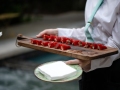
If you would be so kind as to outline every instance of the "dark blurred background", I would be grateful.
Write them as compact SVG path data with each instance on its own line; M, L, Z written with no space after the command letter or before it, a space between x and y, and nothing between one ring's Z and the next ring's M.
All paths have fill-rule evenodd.
M79 28L83 26L84 26L84 12L86 0L0 0L0 32L2 31L3 35L0 38L0 90L52 90L62 90L60 89L67 90L79 90L79 85L78 80L70 81L72 82L60 83L53 83L45 82L40 80L35 77L34 72L35 68L39 65L50 61L65 60L73 59L74 58L64 56L36 50L31 49L22 47L16 47L16 39L17 35L21 33L22 34L26 36L33 37L39 33L41 31L47 28L58 28L56 27L65 28Z
M85 4L86 0L6 0L8 1L4 0L0 0L0 15L3 14L1 15L6 15L6 19L5 17L1 18L0 19L0 25L1 27L7 24L15 24L29 21L31 20L33 15L37 16L43 14L41 15L46 14L57 14L73 11L83 11L85 7ZM10 17L9 13L13 15Z

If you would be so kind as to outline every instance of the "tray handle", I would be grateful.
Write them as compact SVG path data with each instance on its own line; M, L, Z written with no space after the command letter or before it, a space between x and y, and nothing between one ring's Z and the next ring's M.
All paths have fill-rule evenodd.
M18 34L17 36L15 45L18 47L21 47L19 46L17 41L19 40L26 39L32 39L29 37L27 37L21 34Z
M32 39L29 37L27 37L21 34L18 34L17 36L17 40L28 39Z

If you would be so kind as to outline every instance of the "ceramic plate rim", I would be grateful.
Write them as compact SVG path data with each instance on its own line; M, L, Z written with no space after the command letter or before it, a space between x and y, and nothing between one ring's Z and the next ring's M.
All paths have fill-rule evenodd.
M38 77L38 75L36 74L38 74L37 70L39 66L50 63L55 62L57 61L49 61L51 62L47 62L37 66L34 71L34 75L40 80L48 82L66 82L75 80L81 76L83 71L82 72L82 68L78 65L68 65L74 68L77 70L78 69L80 69L78 73L77 71L77 73L74 77L73 79L68 78L68 80L63 79L59 80L51 80L53 81L49 80L46 80L42 78ZM39 75L43 75L40 73L39 71ZM75 67L76 67L77 68L75 68ZM69 81L69 79L70 79L70 80Z

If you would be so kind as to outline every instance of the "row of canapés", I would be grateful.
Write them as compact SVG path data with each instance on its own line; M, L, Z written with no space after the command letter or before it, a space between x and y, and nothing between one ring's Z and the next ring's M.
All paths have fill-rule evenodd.
M92 43L86 42L79 40L74 39L66 37L60 37L53 35L44 34L42 37L43 40L33 39L31 39L31 43L34 44L45 46L48 46L49 48L53 48L57 49L66 50L71 48L70 45L82 47L87 48L95 49L102 50L107 49L108 48L104 45L99 43Z

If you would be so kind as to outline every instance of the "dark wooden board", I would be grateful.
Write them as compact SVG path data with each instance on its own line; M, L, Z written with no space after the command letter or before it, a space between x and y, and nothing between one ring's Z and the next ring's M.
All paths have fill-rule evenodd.
M84 60L92 60L100 58L103 58L107 56L113 55L118 53L118 49L116 48L107 47L107 49L103 50L99 50L86 48L77 46L70 45L71 47L71 49L67 50L62 50L58 49L50 48L46 46L37 45L35 44L31 44L30 39L22 38L24 39L17 39L17 43L20 47L21 46L34 49L44 51L58 54L71 57ZM36 39L40 39L42 38L38 38Z

